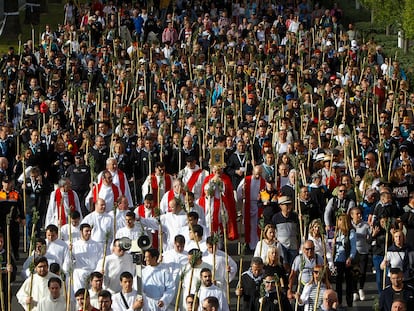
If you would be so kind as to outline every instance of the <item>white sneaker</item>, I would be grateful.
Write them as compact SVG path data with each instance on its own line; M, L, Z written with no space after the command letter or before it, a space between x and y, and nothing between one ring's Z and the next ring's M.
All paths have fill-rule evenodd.
M361 301L364 301L365 299L365 294L363 289L359 289L359 297Z
M353 296L353 301L355 302L359 300L359 296L358 293L354 293Z

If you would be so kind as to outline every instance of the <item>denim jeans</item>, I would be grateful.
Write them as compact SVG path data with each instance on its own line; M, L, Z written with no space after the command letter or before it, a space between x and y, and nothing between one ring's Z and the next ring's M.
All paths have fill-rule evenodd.
M384 256L377 255L373 255L373 263L376 273L375 278L376 276L376 282L377 286L378 294L381 294L383 288L382 285L383 275L384 271L382 269L381 271L380 265L384 258Z

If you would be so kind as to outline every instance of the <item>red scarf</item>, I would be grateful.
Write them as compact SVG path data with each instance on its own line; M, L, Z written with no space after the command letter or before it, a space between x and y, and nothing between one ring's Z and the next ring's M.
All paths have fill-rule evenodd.
M96 187L95 185L93 188L93 203L96 203L97 199L98 199L100 190L101 190L102 184L102 178ZM119 192L118 188L115 184L111 184L113 195L114 197L113 202L115 203L119 196Z
M119 169L117 170L119 182L119 187L121 191L122 194L125 195L125 176L123 172Z
M245 233L245 241L246 243L250 243L251 222L250 213L251 205L250 207L251 193L251 185L252 175L250 175L245 177L245 200L244 211ZM265 181L261 176L260 178L260 189L263 189L265 186ZM258 213L258 217L260 218L263 211L263 209L259 209Z
M60 188L57 188L55 194L55 198L60 218L60 225L65 225L67 222L65 210L64 206L64 202L62 200L62 194ZM67 191L68 195L69 207L71 212L75 211L75 203L73 190L69 190L68 193Z
M157 196L158 190L158 183L157 178L154 173L151 176L151 185L153 197L154 205L157 206L158 206L158 194ZM171 188L171 179L169 174L165 174L164 176L165 186L165 192L169 191Z
M200 169L194 172L193 173L187 183L188 189L192 192L193 192L193 188L199 177L202 171L202 169Z

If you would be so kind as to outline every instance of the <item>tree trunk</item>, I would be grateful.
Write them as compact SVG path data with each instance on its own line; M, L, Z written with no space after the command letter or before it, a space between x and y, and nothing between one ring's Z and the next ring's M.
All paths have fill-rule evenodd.
M40 13L47 13L48 11L48 0L40 0Z
M19 14L15 15L14 13L18 13L19 10L18 1L5 1L4 4L4 10L5 14L6 22L4 29L3 28L2 38L12 39L13 38L17 38L17 35L21 33L21 28L20 23ZM6 15L8 14L14 14L12 15Z

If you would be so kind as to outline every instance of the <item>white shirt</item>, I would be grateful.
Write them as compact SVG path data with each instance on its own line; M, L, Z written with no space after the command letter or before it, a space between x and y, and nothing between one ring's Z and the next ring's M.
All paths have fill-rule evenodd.
M200 287L199 296L199 301L201 302L206 298L211 296L216 297L219 301L219 306L218 311L229 311L229 308L227 300L224 293L222 289L218 287L213 284L209 287L202 286ZM200 303L198 311L202 311L202 307Z
M91 239L97 242L101 243L105 243L106 240L109 242L112 240L113 234L113 219L106 213L99 213L95 211L86 216L81 223L88 223L92 228L92 232ZM109 236L108 240L106 238L107 231Z
M226 287L227 282L226 277L226 262L225 253L217 248L216 252L215 267L215 279L218 283L216 285L224 290ZM230 268L229 277L230 283L234 279L237 273L237 263L228 255L228 264ZM214 261L214 256L206 250L203 254L202 260L213 267Z
M69 224L65 224L65 225L61 227L61 239L67 243L68 244L70 243L69 238ZM79 225L76 227L72 225L70 225L71 234L72 238L72 244L80 239L80 234Z
M166 310L175 297L175 281L173 279L167 266L161 263L156 266L146 266L142 271L142 279L144 299L144 310ZM164 302L164 307L160 308L156 307L159 300Z
M57 299L53 299L50 294L39 301L37 310L40 311L66 311L66 299L62 296L58 297ZM71 305L71 308L68 310L75 310L74 305Z
M65 261L68 260L68 248L67 244L63 241L59 239L57 239L53 241L46 241L47 245L46 257L51 259L52 261L58 263L62 268ZM52 262L49 262L49 266L50 264Z
M104 200L106 205L106 209L105 212L109 212L113 210L114 202L114 193L112 187L112 185L108 186L102 183L101 187L97 196L97 197L102 199ZM90 191L86 197L85 201L85 205L88 210L90 210L90 202L93 197L93 191L97 191L99 185L95 185ZM118 188L118 192L120 196L121 195L121 191L118 186L114 185Z
M127 293L122 293L126 302L128 306L128 309L126 306L120 292L117 293L112 296L112 307L113 311L134 311L134 309L132 309L133 303L134 303L136 299L138 294L136 290L132 290L131 292Z
M132 256L128 253L126 253L122 256L117 256L116 254L112 254L106 257L104 269L104 277L103 288L108 290L112 293L115 293L121 291L120 278L121 273L126 271L130 272L135 277L136 266L133 262ZM98 261L95 271L102 271L103 258Z
M131 193L128 181L125 172L124 174L124 183L125 187L124 192L120 191L120 194L125 195L128 201L128 206L130 207L134 207ZM110 171L111 174L113 179L112 178L112 183L118 186L118 187L121 191L120 183L119 170L115 170L117 171ZM102 177L102 172L97 176L98 183L101 181Z
M16 297L21 306L27 311L29 310L29 305L26 304L26 298L29 297L31 282L32 284L32 290L31 294L32 300L32 306L31 311L38 311L38 303L41 299L50 295L48 288L48 280L52 277L59 277L55 274L49 272L44 278L36 274L33 275L33 284L31 281L30 277L26 279L20 288L16 295ZM61 290L61 294L63 297L63 290Z
M45 220L45 226L46 228L49 224L53 224L59 227L59 209L57 205L56 196L56 190L50 194L50 198L47 212ZM66 223L68 222L70 211L71 213L71 208L69 204L69 197L67 192L61 191L62 198L65 212L66 216ZM74 199L74 205L75 203L74 209L80 213L82 220L82 215L79 198L75 191L73 191Z

